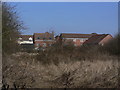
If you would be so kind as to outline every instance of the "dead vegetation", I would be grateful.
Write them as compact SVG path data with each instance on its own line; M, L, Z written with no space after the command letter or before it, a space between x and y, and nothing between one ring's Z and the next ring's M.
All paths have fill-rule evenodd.
M3 59L3 84L5 85L9 85L9 87L26 88L115 88L119 87L119 82L118 84L119 76L119 57L120 59L119 54L114 54L110 53L106 50L102 49L105 47L94 46L94 47L89 46L81 47L75 47L71 45L67 47L68 46L62 46L56 45L58 46L53 45L52 47L48 48L44 51L35 52L31 53L23 52L15 53L9 56L7 54Z
M72 60L72 58L64 57L65 58L61 57L61 61L54 63L56 62L52 61L51 62L46 64L39 61L35 59L36 55L32 55L28 53L25 53L17 56L13 55L9 57L6 57L6 59L3 72L4 79L3 77L4 84L8 84L10 88L11 87L15 87L14 86L15 83L16 87L21 88L25 87L26 88L114 88L118 87L118 58L116 57L110 57L108 56L104 57L103 55L102 59L90 60ZM53 56L52 58L56 57L57 56Z

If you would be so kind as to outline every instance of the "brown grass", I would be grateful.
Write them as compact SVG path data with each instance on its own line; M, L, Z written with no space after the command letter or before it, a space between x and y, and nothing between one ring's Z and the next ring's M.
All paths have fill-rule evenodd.
M13 87L14 82L16 86L19 87L39 88L114 88L118 86L118 58L114 56L115 57L106 56L108 55L101 56L101 60L100 58L98 58L95 60L72 60L72 58L67 58L69 57L63 58L58 58L61 59L65 59L63 60L62 60L57 64L51 61L51 63L47 64L43 64L43 63L35 59L36 56L28 53L21 53L6 57L7 58L3 60L8 60L2 63L4 63L3 72L4 79L3 77L4 85L5 83L9 85L11 86L9 87Z

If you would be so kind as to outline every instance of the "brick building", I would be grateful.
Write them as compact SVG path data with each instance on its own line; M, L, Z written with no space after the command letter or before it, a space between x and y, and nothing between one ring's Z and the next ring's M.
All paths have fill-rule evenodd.
M80 46L87 40L92 36L96 34L92 33L94 34L82 34L68 33L61 33L59 38L61 38L59 39L63 41L62 42L66 45L70 43L74 44L74 46Z
M27 45L28 46L33 45L35 49L38 49L40 47L45 47L43 48L50 46L55 42L54 39L54 33L44 32L46 33L35 33L32 35L20 35L18 39L18 43L23 46L24 44L24 46Z
M47 32L43 33L34 33L33 38L34 36L33 43L34 41L34 46L37 48L42 47L46 47L51 46L54 42L54 33L50 33Z
M18 39L18 43L22 45L33 45L35 49L41 48L39 47L45 48L52 45L53 44L57 42L58 43L66 45L71 44L73 44L75 46L80 46L84 44L85 45L103 45L110 41L113 37L109 34L98 34L94 33L90 34L83 34L67 33L62 33L59 35L57 35L54 39L54 33L44 32L46 33L35 33L32 35L20 35Z
M84 42L84 45L102 45L102 46L107 43L111 40L112 40L113 37L109 34L97 34L95 35L94 35Z

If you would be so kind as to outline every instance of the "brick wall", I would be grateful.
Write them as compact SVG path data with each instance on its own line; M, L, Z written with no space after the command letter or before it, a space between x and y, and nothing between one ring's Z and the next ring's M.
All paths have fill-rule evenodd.
M103 40L98 43L101 45L103 45L107 43L112 39L114 38L110 35L109 35L107 36L103 39Z
M55 42L53 41L35 41L34 46L37 47L46 47L50 46Z
M80 46L86 41L82 41L79 39L70 39L72 40L66 39L64 39L62 40L64 44L70 44L70 43L75 45L73 46Z

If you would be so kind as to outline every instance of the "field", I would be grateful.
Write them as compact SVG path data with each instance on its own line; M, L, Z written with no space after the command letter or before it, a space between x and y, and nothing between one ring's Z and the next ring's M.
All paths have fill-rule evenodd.
M48 55L49 52L30 53L24 52L20 52L16 53L11 55L12 56L7 56L4 58L3 67L3 76L4 84L14 88L14 87L27 88L114 88L118 87L118 70L119 66L118 61L118 57L116 56L112 56L105 54L104 55L100 55L94 56L97 58L90 58L92 59L84 58L86 59L77 58L78 56L75 57L68 54L62 53L63 54L58 53L50 54Z

